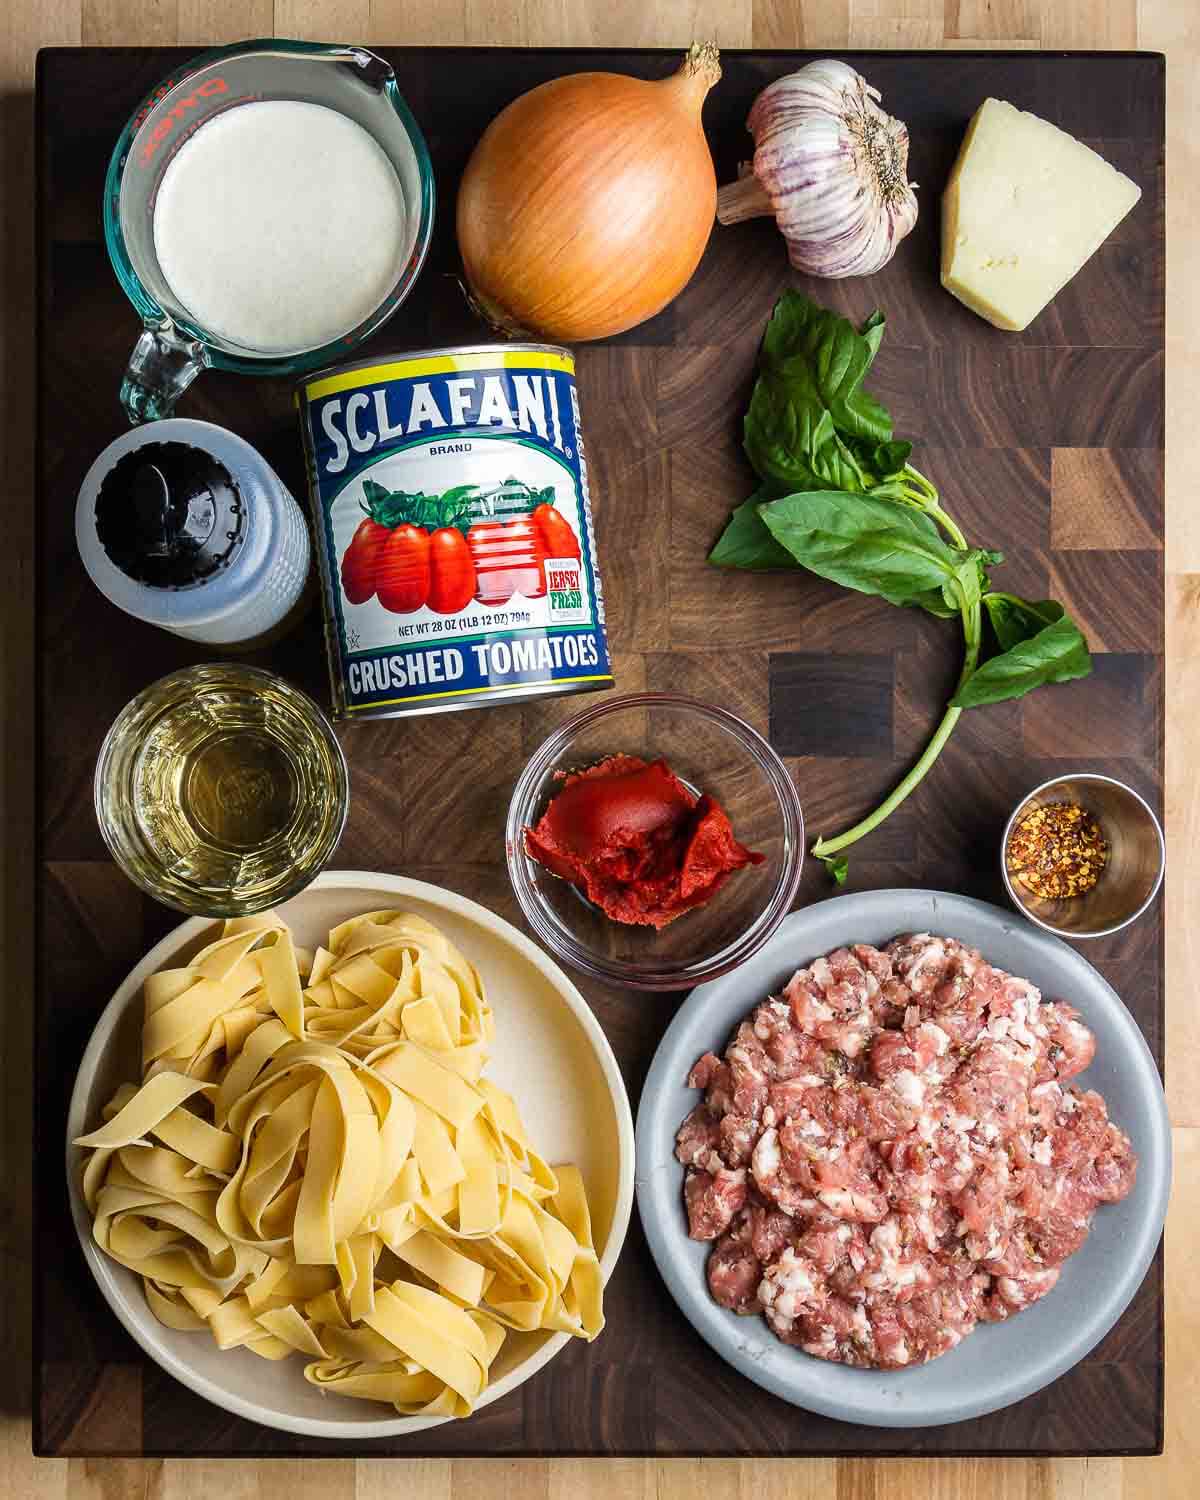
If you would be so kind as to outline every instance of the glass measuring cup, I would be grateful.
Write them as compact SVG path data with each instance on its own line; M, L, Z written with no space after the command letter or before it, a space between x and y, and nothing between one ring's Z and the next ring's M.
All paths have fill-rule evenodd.
M131 355L120 390L120 399L132 423L168 417L179 397L205 367L259 375L292 376L342 358L389 319L410 290L422 266L433 231L434 187L430 157L420 130L398 90L392 68L365 48L264 39L211 51L189 60L150 94L124 128L111 157L104 190L105 241L116 276L145 325ZM158 262L153 229L155 200L169 162L195 131L219 113L262 100L297 100L333 108L365 129L385 152L398 176L406 207L405 233L397 252L397 280L378 307L353 329L321 347L265 354L201 327L175 295Z

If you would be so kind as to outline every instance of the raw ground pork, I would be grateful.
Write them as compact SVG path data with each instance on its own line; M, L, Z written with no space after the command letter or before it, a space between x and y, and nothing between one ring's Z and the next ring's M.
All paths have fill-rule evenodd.
M882 951L866 945L838 949L796 973L780 997L769 998L739 1025L723 1056L700 1057L687 1081L706 1095L678 1132L676 1156L686 1166L685 1195L691 1237L712 1242L707 1281L715 1300L738 1313L763 1314L775 1335L814 1356L859 1366L901 1369L951 1350L980 1321L1002 1321L1052 1289L1064 1260L1084 1243L1096 1205L1121 1200L1133 1186L1137 1162L1128 1137L1109 1119L1103 1097L1067 1085L1093 1059L1095 1040L1068 1004L1044 1001L1031 983L1001 971L955 940L921 934L898 937Z

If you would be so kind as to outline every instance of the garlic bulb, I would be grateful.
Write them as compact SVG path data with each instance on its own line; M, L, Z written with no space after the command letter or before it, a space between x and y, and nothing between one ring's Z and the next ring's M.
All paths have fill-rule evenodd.
M903 123L887 115L877 104L881 94L853 69L838 60L819 60L770 84L756 99L746 123L757 145L752 164L744 164L742 177L718 191L718 221L726 226L757 215L774 214L787 243L791 265L804 272L829 279L870 274L884 267L915 224L919 206L907 178L908 131Z

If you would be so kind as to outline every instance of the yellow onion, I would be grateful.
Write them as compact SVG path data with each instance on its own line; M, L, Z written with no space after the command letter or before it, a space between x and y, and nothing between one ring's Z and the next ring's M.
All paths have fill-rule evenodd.
M651 82L617 74L590 72L549 81L515 100L487 128L467 165L457 200L457 233L468 285L476 304L494 325L511 334L533 334L571 343L618 334L656 314L682 291L699 264L713 224L716 204L715 173L701 123L703 100L721 74L716 46L695 44L673 77Z

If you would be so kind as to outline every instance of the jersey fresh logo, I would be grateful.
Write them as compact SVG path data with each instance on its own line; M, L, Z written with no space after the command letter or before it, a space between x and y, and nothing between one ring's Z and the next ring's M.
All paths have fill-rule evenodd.
M190 113L198 108L201 100L228 92L228 85L222 77L204 80L192 93L180 98L158 122L142 144L140 150L140 162L145 167L152 162L162 143L174 130L177 124L187 119Z
M582 570L582 562L577 559L551 559L546 560L545 569L549 622L557 626L588 623L592 617Z
M580 574L580 565L576 563L557 563L546 568L546 579L552 615L560 611L575 611L581 609L583 602Z

